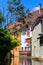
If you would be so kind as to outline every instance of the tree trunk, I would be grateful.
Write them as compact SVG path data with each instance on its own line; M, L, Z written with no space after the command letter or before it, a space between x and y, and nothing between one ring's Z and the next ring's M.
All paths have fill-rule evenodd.
M3 65L10 65L10 53L7 53L7 54L4 59Z

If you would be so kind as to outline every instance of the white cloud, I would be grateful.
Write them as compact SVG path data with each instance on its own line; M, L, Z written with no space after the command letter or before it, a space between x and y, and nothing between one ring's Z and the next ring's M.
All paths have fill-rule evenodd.
M35 7L34 10L38 10L39 8L40 7Z
M34 11L39 10L39 7L35 7L31 10Z

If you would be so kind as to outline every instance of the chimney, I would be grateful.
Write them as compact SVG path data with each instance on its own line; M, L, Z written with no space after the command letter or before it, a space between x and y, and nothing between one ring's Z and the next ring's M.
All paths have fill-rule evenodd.
M39 15L41 12L41 2L39 5Z

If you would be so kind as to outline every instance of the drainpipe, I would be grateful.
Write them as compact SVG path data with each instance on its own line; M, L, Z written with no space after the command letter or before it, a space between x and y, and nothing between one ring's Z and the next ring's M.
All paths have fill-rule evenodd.
M35 50L36 46L34 46L34 58L35 56Z

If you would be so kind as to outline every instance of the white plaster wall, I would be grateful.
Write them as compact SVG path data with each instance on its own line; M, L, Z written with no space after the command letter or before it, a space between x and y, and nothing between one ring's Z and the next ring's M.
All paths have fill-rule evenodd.
M34 30L32 32L32 56L40 56L40 51L39 53L40 48L39 47L40 43L38 39L36 39L40 36L38 34L42 33L41 32L41 24L40 23L36 26L35 26Z
M32 32L30 32L30 35L24 34L24 36L21 32L21 47L26 47L28 43L27 44L26 39L32 37Z
M40 56L43 57L43 46L41 46L40 49Z
M30 37L26 35L27 34L23 35L21 33L21 47L26 47L28 43L26 43L26 39Z

